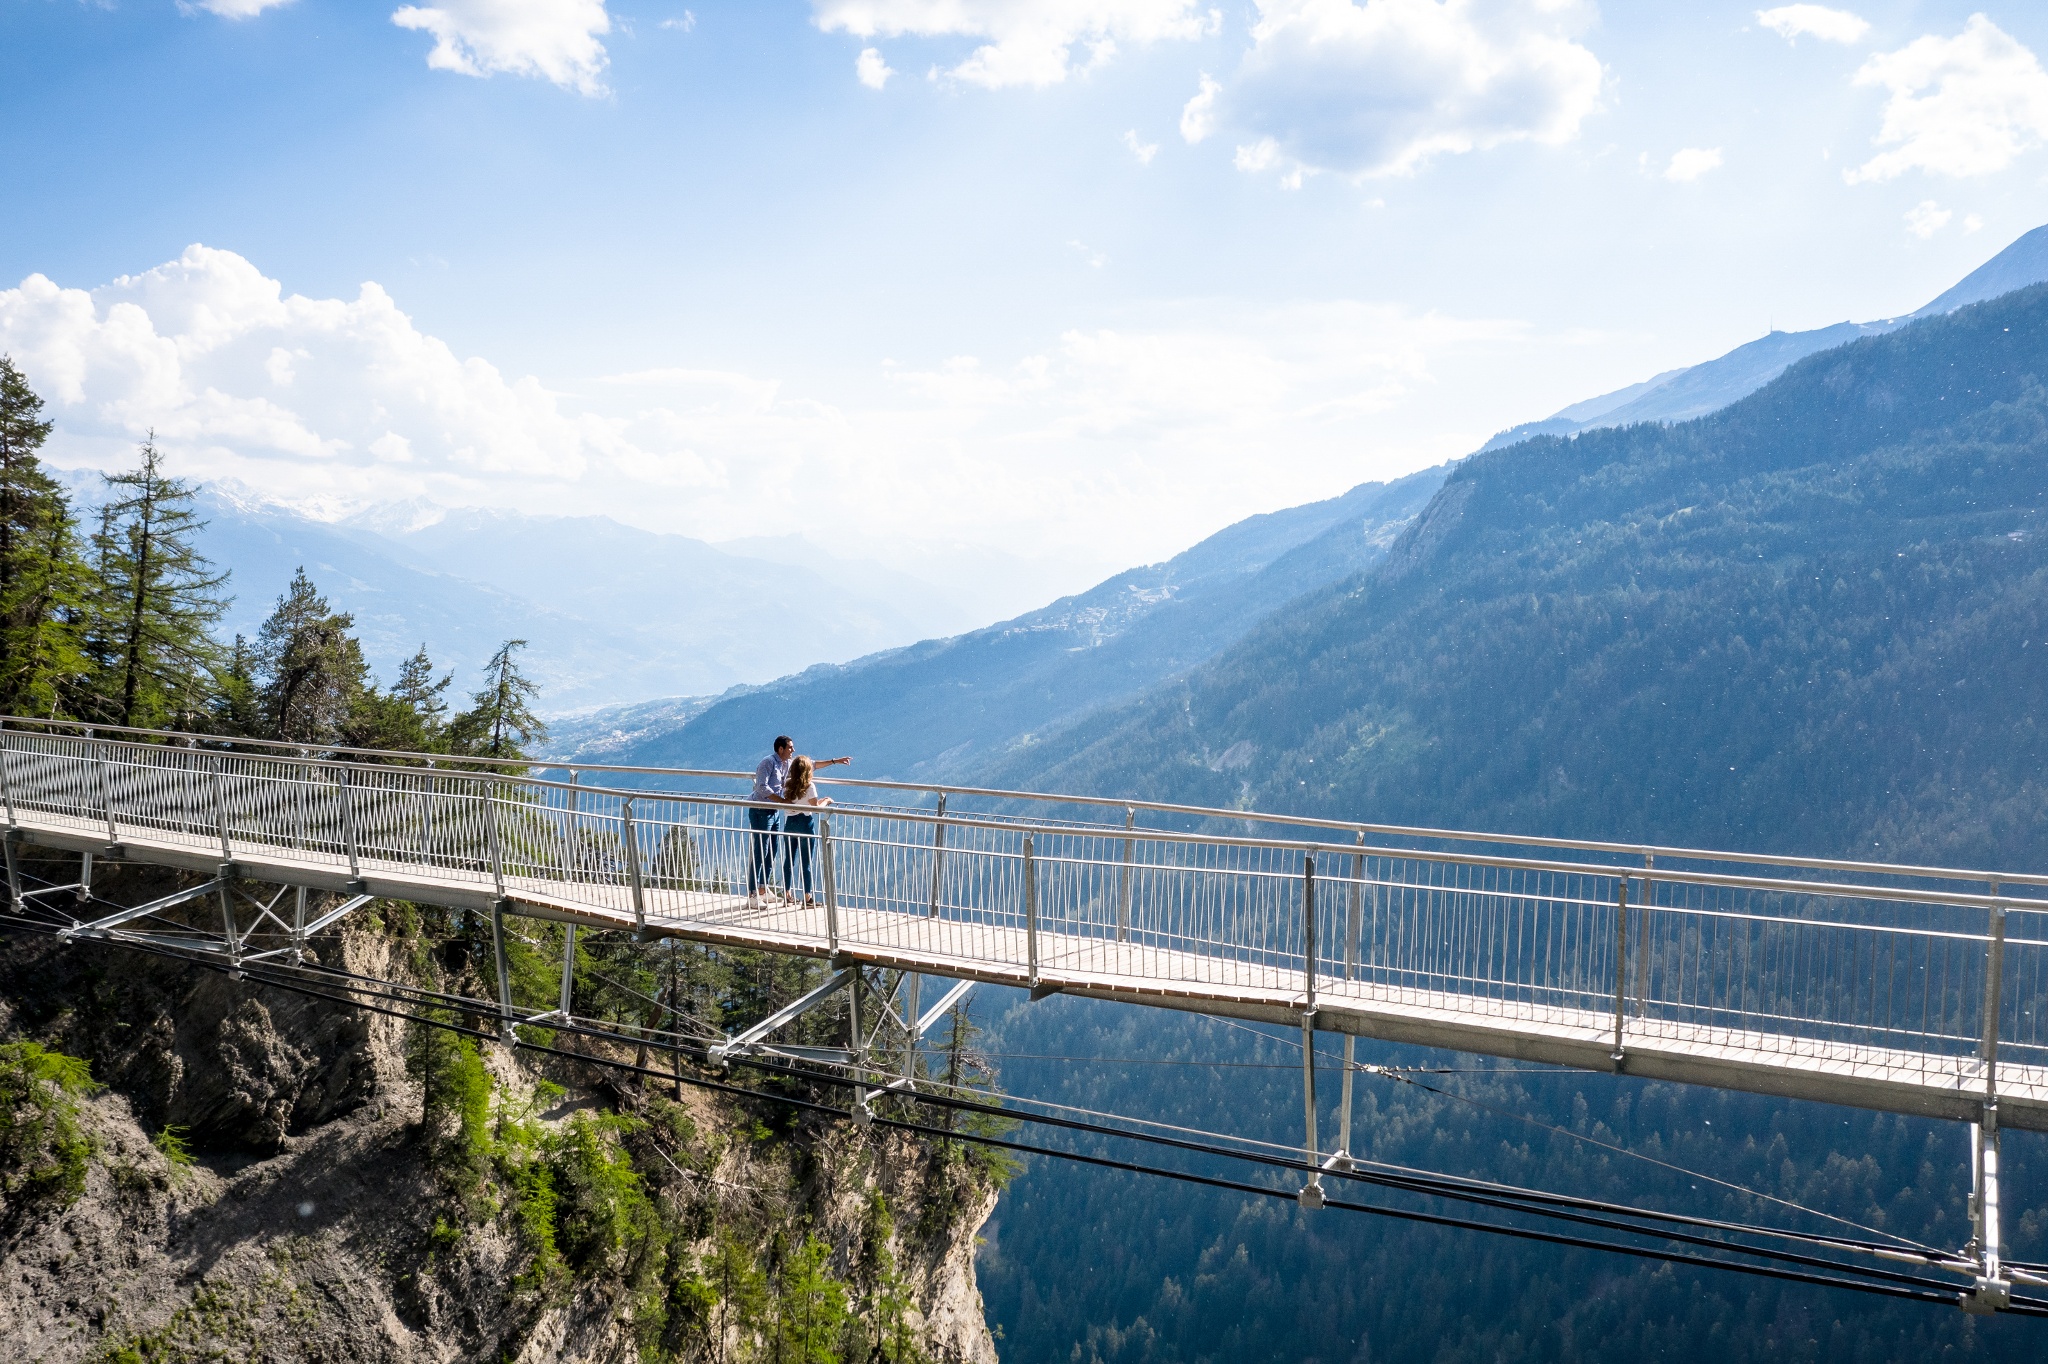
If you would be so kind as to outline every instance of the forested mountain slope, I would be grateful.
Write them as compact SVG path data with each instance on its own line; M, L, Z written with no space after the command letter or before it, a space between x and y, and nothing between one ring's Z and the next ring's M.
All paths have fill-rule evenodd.
M2038 721L2048 680L2048 543L2048 288L2036 288L1809 359L1740 405L1681 427L1643 426L1537 440L1465 461L1381 567L1283 610L1184 682L1048 740L993 774L1006 781L1402 821L1451 821L1530 832L2034 864L2044 857L2038 795L2048 752ZM1212 756L1247 743L1257 756L1229 776L1210 769Z
M2048 866L2043 715L2048 688L2048 289L2035 288L1807 359L1734 408L1680 427L1644 426L1531 441L1465 461L1380 566L1287 606L1212 661L1146 697L1053 735L984 775L991 782L1372 819L1894 858ZM1039 1164L1016 1183L991 1228L982 1281L1011 1357L1112 1361L1541 1359L1795 1360L2040 1357L2039 1326L1895 1304L1286 1208L1124 1176ZM1363 1080L1357 1148L1391 1160L1710 1213L1757 1215L1755 1200L1619 1154L1618 1146L1859 1221L1958 1246L1967 1238L1965 1141L1956 1126L1370 1045L1361 1060L1448 1069L1417 1086ZM1008 1087L1077 1105L1291 1139L1300 1123L1296 1052L1239 1027L1078 1001L1016 1002L992 1029ZM2039 1138L2008 1134L2008 1240L2023 1259L2047 1250ZM1075 1056L1135 1058L1140 1065L1053 1063Z
M840 666L824 666L722 699L694 714L679 705L678 723L664 730L637 707L628 735L616 735L621 717L605 713L560 727L552 756L684 766L752 766L777 732L792 732L810 752L855 752L858 775L944 780L1027 739L1034 730L1141 691L1213 654L1282 603L1316 587L1349 576L1377 559L1441 483L1445 470L1438 467L1386 484L1364 484L1341 497L1242 520L1167 562L1127 571L1078 596L970 634L928 641Z

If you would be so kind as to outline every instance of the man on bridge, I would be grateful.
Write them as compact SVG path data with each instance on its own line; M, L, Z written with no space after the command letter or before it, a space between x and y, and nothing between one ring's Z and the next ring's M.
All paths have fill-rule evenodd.
M751 834L748 873L748 905L758 909L764 890L772 893L776 851L780 843L781 810L774 808L789 803L784 793L791 762L795 754L793 739L787 735L778 735L774 741L772 754L756 767L750 799L756 803L746 810ZM850 755L814 761L814 768L851 763Z

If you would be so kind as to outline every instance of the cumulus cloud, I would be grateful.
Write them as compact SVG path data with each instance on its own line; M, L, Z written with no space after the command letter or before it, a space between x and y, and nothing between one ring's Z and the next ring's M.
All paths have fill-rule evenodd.
M1854 77L1857 85L1883 88L1889 93L1875 143L1888 149L1844 174L1849 183L1890 180L1913 169L1957 178L1996 173L2048 137L2048 77L2034 53L1980 14L1975 14L1954 38L1926 35L1896 51L1871 57Z
M1183 108L1179 124L1180 131L1184 139L1191 144L1196 144L1206 139L1215 130L1216 114L1215 106L1222 87L1205 72L1200 75L1197 93L1189 99Z
M266 10L288 4L291 0L179 0L179 9L187 15L203 11L220 17L239 20L256 17Z
M1234 75L1213 92L1205 87L1184 113L1183 129L1193 141L1220 127L1245 137L1236 159L1242 169L1277 169L1297 183L1301 173L1322 170L1363 177L1412 174L1435 157L1527 140L1552 145L1570 141L1599 106L1604 72L1597 57L1575 39L1592 11L1572 0L1260 0L1253 44Z
M458 358L441 340L420 333L380 286L366 283L353 300L292 296L235 253L194 245L177 260L90 291L59 286L38 273L0 294L0 350L10 351L49 400L74 457L97 461L150 430L189 467L322 495L361 490L369 466L399 462L417 466L421 476L449 486L471 486L501 478L574 481L601 463L633 454L615 422L572 411L533 377L508 379L486 360Z
M1922 200L1904 215L1908 232L1924 240L1930 238L1950 221L1953 215L1951 210L1944 209L1935 200Z
M477 77L498 73L537 77L589 96L605 94L603 75L609 59L599 38L611 29L604 0L444 0L431 7L407 5L391 14L394 25L431 34L436 41L427 58L429 67Z
M1221 16L1198 8L1198 0L813 0L814 20L825 31L842 31L860 38L911 36L928 38L957 37L986 41L946 73L959 80L990 88L1022 85L1041 87L1062 82L1074 67L1076 49L1086 49L1088 66L1110 59L1121 41L1143 43L1197 37L1216 28Z
M1765 27L1791 41L1802 35L1811 36L1823 41L1851 44L1861 41L1870 28L1869 22L1852 12L1809 3L1799 3L1757 11L1756 18Z
M843 551L910 565L919 553L1004 545L1043 559L1062 592L1106 572L1163 557L1250 510L1290 505L1458 454L1579 382L1584 348L1509 321L1456 318L1340 299L1277 309L1209 309L1198 324L1169 309L1113 327L1073 327L1019 353L889 362L850 356L857 403L833 404L771 376L710 367L644 366L574 384L506 373L423 332L377 284L340 299L297 296L234 253L195 246L165 265L86 290L34 275L0 294L0 349L20 363L57 424L47 453L61 468L121 467L151 427L181 476L238 482L271 497L335 513L408 497L547 513L607 513L646 527L724 540L767 517L833 525Z
M875 90L882 90L890 76L897 74L888 65L878 49L870 47L862 50L856 59L856 72L859 83Z
M1135 158L1142 164L1149 165L1159 150L1158 143L1144 143L1133 128L1124 132L1123 142Z
M1723 165L1723 153L1721 148L1711 148L1685 148L1674 153L1662 175L1666 180L1677 182L1690 182Z

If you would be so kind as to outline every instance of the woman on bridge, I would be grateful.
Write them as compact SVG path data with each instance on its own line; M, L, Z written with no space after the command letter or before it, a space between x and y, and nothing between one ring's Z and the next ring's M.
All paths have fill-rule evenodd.
M815 905L812 880L813 852L816 842L814 808L831 804L831 800L819 794L815 784L813 759L804 755L798 755L792 760L782 797L792 808L785 813L783 822L786 847L782 865L784 898L792 900L792 875L800 863L805 906Z

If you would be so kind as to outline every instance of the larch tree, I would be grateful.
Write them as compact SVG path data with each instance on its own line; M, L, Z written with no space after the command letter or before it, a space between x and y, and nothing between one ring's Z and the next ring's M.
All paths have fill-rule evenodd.
M86 588L86 572L78 553L75 523L62 490L42 467L38 453L53 424L41 418L42 401L9 356L0 356L0 712L54 716L70 683L88 670L79 640L78 618Z
M199 552L195 542L204 525L193 509L193 488L165 474L153 434L143 443L137 468L105 477L109 499L102 512L91 630L102 675L97 689L102 716L122 725L189 725L212 709L222 651L210 632L229 605L221 590L227 580Z
M540 688L523 674L514 655L528 645L525 639L506 641L485 665L484 685L473 695L471 709L456 717L450 726L451 750L462 754L499 759L524 759L527 746L545 741L548 727L531 708Z

